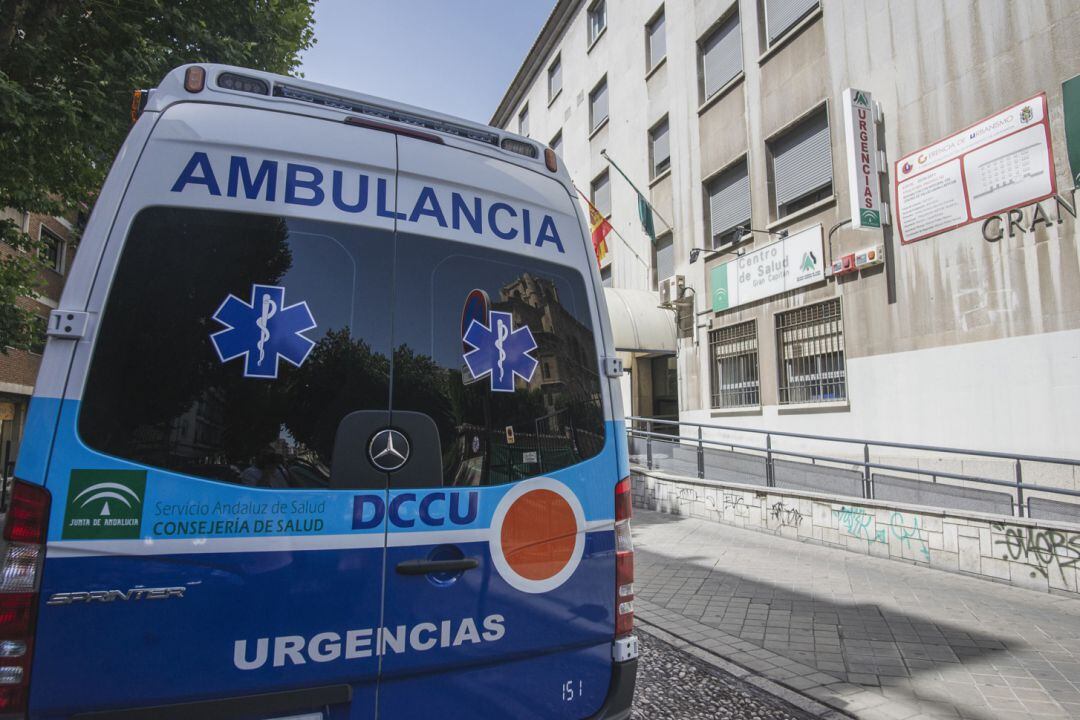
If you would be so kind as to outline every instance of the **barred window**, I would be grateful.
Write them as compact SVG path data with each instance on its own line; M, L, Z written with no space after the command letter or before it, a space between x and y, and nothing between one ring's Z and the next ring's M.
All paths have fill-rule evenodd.
M846 399L846 369L842 318L840 298L778 314L776 319L779 378L779 404L827 402Z
M758 368L758 345L756 321L753 320L709 331L712 408L731 408L760 405L760 388Z

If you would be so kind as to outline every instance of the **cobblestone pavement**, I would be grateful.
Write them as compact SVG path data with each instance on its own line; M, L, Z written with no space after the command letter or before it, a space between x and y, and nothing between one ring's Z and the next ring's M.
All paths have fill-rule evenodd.
M659 720L663 719L694 720L732 719L737 720L803 720L813 717L764 692L645 632L638 632L640 655L634 701L633 720Z
M644 627L655 626L686 642L859 718L899 720L911 717L958 718L1080 718L1080 601L808 544L702 520L676 517L635 508L637 615Z

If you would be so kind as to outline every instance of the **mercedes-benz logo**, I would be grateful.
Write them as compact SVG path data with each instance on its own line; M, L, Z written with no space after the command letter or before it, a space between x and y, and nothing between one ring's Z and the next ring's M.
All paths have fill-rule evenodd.
M369 459L375 467L386 472L391 472L399 469L407 462L410 451L409 443L404 434L396 430L388 428L377 432L372 438L369 445Z

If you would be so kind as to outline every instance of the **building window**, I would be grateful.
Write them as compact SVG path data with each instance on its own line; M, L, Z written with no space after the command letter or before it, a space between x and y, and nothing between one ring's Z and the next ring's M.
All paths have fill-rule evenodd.
M529 136L529 113L528 104L526 104L519 113L518 118L518 134L524 136Z
M649 150L651 177L656 178L670 168L669 122L667 116L649 131Z
M608 107L607 86L606 75L591 92L589 97L590 119L590 130L596 130L608 117Z
M48 268L62 273L63 265L63 255L64 243L62 239L54 233L50 231L42 225L40 228L39 240L41 244L40 251L40 259Z
M48 317L44 316L36 315L33 320L34 328L33 338L28 348L30 352L39 355L43 353L47 341Z
M658 288L660 282L671 277L675 274L674 261L674 253L673 234L669 232L657 238L656 244L653 249L653 266L655 270L654 288Z
M713 408L732 408L760 405L760 387L758 369L758 345L756 321L753 320L709 331L711 396Z
M819 6L819 0L761 0L764 4L764 14L766 26L766 34L768 45L771 46L796 24Z
M647 69L650 71L658 66L666 56L666 43L665 18L663 6L660 10L646 26Z
M600 269L600 274L603 287L613 287L612 267L610 264Z
M780 405L837 401L846 400L846 378L843 329L840 298L777 314L776 322L779 381L779 401Z
M739 17L737 12L719 23L698 43L701 101L705 102L728 84L743 68L743 57Z
M590 47L597 40L600 35L606 28L607 21L606 8L606 2L603 0L598 0L588 8L588 43Z
M611 200L609 178L609 172L606 170L592 181L590 188L590 200L595 208L606 218L611 217Z
M708 211L709 231L712 249L717 249L737 243L751 223L751 193L746 158L743 159L705 182L705 189Z
M557 56L548 68L548 97L549 103L562 91L561 64L561 56Z
M831 142L826 108L824 106L791 129L769 142L770 168L775 196L775 212L778 219L832 195L832 169Z
M552 138L548 145L556 154L561 156L563 137L561 128Z

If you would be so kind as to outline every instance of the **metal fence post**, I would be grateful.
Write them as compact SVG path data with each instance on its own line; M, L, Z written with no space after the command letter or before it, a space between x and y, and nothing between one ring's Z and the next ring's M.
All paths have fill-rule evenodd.
M1022 483L1022 473L1021 462L1018 457L1015 462L1015 477L1017 489L1017 512L1019 517L1024 517L1025 513L1024 508L1024 497Z
M698 479L704 479L705 475L704 462L702 427L698 425L697 432L698 436L697 459L697 463Z
M873 495L872 478L870 464L869 444L864 443L864 497L868 499L872 499Z
M653 469L652 435L652 423L651 420L646 422L646 450L647 468Z
M772 455L771 448L771 434L767 433L766 436L766 485L770 487L775 487Z

